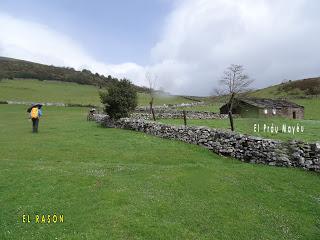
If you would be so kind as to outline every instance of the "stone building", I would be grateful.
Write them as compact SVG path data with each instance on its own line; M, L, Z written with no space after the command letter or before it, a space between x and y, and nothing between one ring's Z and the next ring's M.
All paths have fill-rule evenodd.
M232 112L234 114L238 114L243 117L283 117L293 119L304 119L304 107L299 105L295 103L284 100L280 100L260 98L236 98L233 105ZM220 107L220 114L227 114L230 105L226 104Z

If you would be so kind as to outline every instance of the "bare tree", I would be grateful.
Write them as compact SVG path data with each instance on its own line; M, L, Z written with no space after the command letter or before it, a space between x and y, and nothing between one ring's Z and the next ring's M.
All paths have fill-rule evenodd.
M231 130L234 131L234 125L232 113L232 110L235 96L240 93L247 91L249 86L253 81L248 75L244 73L245 69L242 65L231 64L226 70L220 80L221 87L220 89L216 89L216 93L220 95L229 95L230 97L227 105L228 107L228 115L229 117Z
M152 115L154 121L156 121L155 115L153 107L154 100L155 96L155 92L157 81L157 75L152 75L150 72L146 72L145 76L148 82L149 87L148 89L148 93L150 96L150 103L149 101L150 108L150 112Z

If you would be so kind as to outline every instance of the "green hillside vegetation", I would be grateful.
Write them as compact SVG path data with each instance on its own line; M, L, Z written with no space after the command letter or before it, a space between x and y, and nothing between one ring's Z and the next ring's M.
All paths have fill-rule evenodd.
M176 104L187 103L194 102L193 100L189 99L186 98L182 96L170 95L166 95L156 94L154 100L154 105L162 105L167 104L165 105ZM139 93L139 105L145 105L143 106L149 105L150 99L150 95L149 95L145 93Z
M15 80L2 80L0 83L0 100L39 102L63 103L70 104L86 104L99 105L100 101L97 87L90 85L82 85L75 83L70 83L54 81L43 81L27 79L19 79Z
M178 107L177 109L181 110L192 111L201 111L212 112L219 113L220 109L219 111L220 106L224 103L220 102L215 102L217 103L210 103L205 105L201 105L189 107Z
M74 83L61 82L57 81L42 81L31 79L17 79L13 80L4 80L0 81L0 101L10 100L13 101L47 102L55 102L71 104L80 104L87 105L89 104L98 106L101 105L99 95L99 91L105 90L91 85L82 85ZM181 96L165 95L161 95L157 94L153 103L156 105L185 103L191 102L192 101ZM138 105L149 105L150 98L148 94L139 92L138 95Z
M315 96L320 95L320 78L308 78L310 79L306 79L291 81L291 80L283 83L254 91L248 94L248 95L252 97L265 98L286 98L290 99L301 98L306 98Z
M201 147L176 141L163 139L137 132L118 129L104 129L91 122L86 121L86 108L45 107L43 111L44 115L40 122L39 134L35 135L31 133L31 125L28 121L24 106L0 105L0 120L0 140L1 144L0 167L0 230L0 239L44 239L101 239L219 239L223 240L262 239L317 239L320 234L319 218L320 214L319 194L320 190L320 179L318 174L297 169L290 169L243 163L237 160L219 156ZM22 223L22 214L54 214L64 214L64 223L51 224Z
M304 106L305 110L305 119L318 120L320 120L320 98L312 98L308 99L293 99L292 101L302 106Z
M41 80L71 82L80 84L84 84L98 86L99 88L103 87L107 87L119 80L111 76L110 75L106 77L103 75L97 73L93 73L86 69L81 70L83 71L78 71L72 68L64 67L58 67L50 65L41 64L28 61L2 57L0 57L0 79L12 79L16 78L25 79L36 79ZM138 91L143 92L147 90L146 88L142 87L135 86Z

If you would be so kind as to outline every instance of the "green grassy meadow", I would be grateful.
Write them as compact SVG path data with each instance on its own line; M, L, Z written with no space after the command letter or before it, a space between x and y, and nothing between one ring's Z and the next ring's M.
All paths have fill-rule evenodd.
M162 105L167 104L165 105L171 104L175 104L188 103L192 102L192 101L181 96L169 95L170 96L162 95L156 95L154 99L154 104L157 105ZM150 96L148 94L144 93L139 93L138 96L138 104L141 105L145 106L149 105L150 100Z
M220 107L225 103L219 102L213 102L208 104L195 106L189 107L179 107L177 108L181 110L192 111L201 111L212 112L219 113L220 111Z
M87 105L89 104L98 106L101 105L99 94L99 89L93 86L87 85L82 85L74 83L51 81L42 81L30 79L17 79L13 80L0 80L0 101L2 100L38 102L54 102L70 104L80 104ZM154 100L154 105L172 104L187 103L192 101L179 96L165 96L157 95ZM138 93L138 105L148 105L150 101L150 97L144 93Z
M300 105L304 106L305 110L305 119L316 120L320 120L320 98L313 98L309 99L293 99L294 102Z
M15 80L4 80L0 81L0 100L24 101L37 102L53 102L71 104L86 104L99 105L100 101L97 87L86 85L82 85L74 83L70 83L54 81L43 81L35 80L17 79Z
M180 142L158 138L141 133L118 129L104 129L91 122L86 122L86 108L44 107L38 134L31 134L31 124L28 120L24 105L0 105L0 230L0 239L229 239L318 239L320 234L320 179L318 174L297 169L291 169L249 164L229 158L221 157L201 147ZM22 223L22 214L54 214L64 214L64 223Z

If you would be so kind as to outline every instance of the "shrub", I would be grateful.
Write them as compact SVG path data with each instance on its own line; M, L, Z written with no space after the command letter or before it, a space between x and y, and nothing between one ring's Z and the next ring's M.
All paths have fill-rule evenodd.
M105 111L112 119L116 120L120 118L127 117L129 116L130 112L134 111L137 105L137 93L133 84L128 80L124 79L114 83L114 84L109 87L107 92L101 92L100 97L102 102L105 106Z

